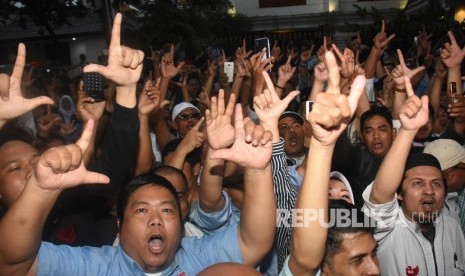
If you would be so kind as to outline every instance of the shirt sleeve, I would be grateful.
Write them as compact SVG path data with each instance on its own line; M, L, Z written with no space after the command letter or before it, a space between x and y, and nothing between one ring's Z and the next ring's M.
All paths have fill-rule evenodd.
M182 270L187 272L187 275L196 275L201 271L210 266L219 263L230 262L243 264L243 260L239 244L238 233L238 227L235 225L229 225L222 231L218 231L211 235L207 235L202 238L183 238L181 245L181 247L176 256L177 262L182 268Z
M282 137L278 143L273 144L272 156L271 160L272 164L272 169L275 198L276 196L277 207L280 211L284 211L288 210L290 214L294 206L296 199L296 192L291 187L284 149L284 141ZM291 227L289 227L284 223L279 223L275 237L275 245L278 256L278 271L281 270L286 257L290 252ZM291 218L290 216L285 218L290 222ZM283 214L283 212L278 212L278 214ZM278 217L277 220L282 219Z
M376 222L375 236L374 234L375 239L379 244L383 243L386 237L391 233L394 228L398 218L400 209L399 205L397 201L397 193L394 197L390 202L382 204L375 204L369 201L373 186L372 182L365 190L363 193L364 205L362 211L370 218L374 219Z
M222 210L216 212L208 213L202 210L200 206L199 201L194 201L189 217L191 222L207 234L214 232L223 228L231 222L232 218L232 204L230 199L226 192L223 191L223 197L225 202L224 207Z

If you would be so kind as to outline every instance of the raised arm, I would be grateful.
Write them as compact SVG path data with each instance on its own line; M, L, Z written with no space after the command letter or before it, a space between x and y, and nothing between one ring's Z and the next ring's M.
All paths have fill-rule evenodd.
M405 165L413 140L419 128L428 122L428 97L424 96L420 99L415 95L409 78L405 76L405 81L407 98L400 108L399 115L401 126L396 138L388 152L384 158L382 163L376 175L369 201L374 204L383 204L392 201L398 188L401 183Z
M272 147L271 142L272 137L270 132L263 129L260 125L256 125L249 118L243 119L241 105L236 105L235 116L235 139L232 147L225 149L214 150L209 157L214 158L219 158L237 163L244 168L244 196L239 230L238 233L239 243L244 263L255 266L265 255L270 249L273 243L275 231L276 213L276 205L274 197L272 179L270 160Z
M373 46L369 55L364 65L364 69L366 73L366 78L369 79L373 78L376 70L376 64L380 53L389 43L395 36L395 34L391 34L388 38L385 31L385 24L384 20L382 20L381 24L381 31L377 34L373 40Z
M224 171L224 160L220 159L214 159L210 158L212 152L216 149L225 148L231 146L234 141L234 128L231 123L233 111L236 99L235 94L231 94L226 109L225 106L224 92L221 88L218 97L212 97L212 105L211 110L207 110L205 115L206 119L207 133L207 158L205 158L199 186L199 195L200 207L207 212L213 212L222 210L224 206L224 199L222 193L223 188L222 183Z
M136 164L134 175L139 175L150 171L153 163L153 156L152 145L150 137L150 127L149 129L150 121L150 114L157 111L157 109L162 108L170 102L166 100L161 102L159 86L160 84L160 80L159 78L155 84L149 78L146 82L142 91L139 96L138 107L138 115L140 123L139 136L139 140Z
M44 104L53 104L53 100L50 98L45 96L41 96L31 99L27 99L23 97L21 89L21 82L26 60L26 49L24 44L20 43L18 46L18 52L11 77L6 74L0 74L0 130L7 120L15 118L32 110L38 106Z
M329 80L327 92L318 95L308 119L311 123L313 135L311 139L306 171L301 189L295 206L296 210L311 210L314 218L307 223L304 219L304 227L297 227L293 228L291 244L291 253L289 263L289 268L294 275L315 275L324 256L327 234L327 228L320 223L328 221L328 194L329 176L333 151L337 138L346 128L357 107L358 99L364 90L365 78L362 74L355 79L349 96L341 95L339 84L339 69L334 55L329 51L325 56L329 72ZM324 210L323 218L320 217L320 210Z
M0 222L0 236L9 238L0 239L0 275L35 275L37 268L36 258L40 247L42 231L47 217L58 196L62 190L84 183L108 183L109 179L104 175L87 171L82 161L82 157L86 150L93 131L93 121L89 121L81 137L76 144L72 144L47 150L38 160L35 172L29 179L22 193L10 208Z

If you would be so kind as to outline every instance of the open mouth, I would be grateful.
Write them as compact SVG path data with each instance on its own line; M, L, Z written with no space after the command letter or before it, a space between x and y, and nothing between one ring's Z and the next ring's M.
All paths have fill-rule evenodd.
M165 243L163 237L160 235L152 235L149 239L148 243L149 245L149 250L153 253L157 254L163 252L165 245Z
M432 211L434 207L434 204L433 200L426 200L422 202L422 207L424 210L424 211L428 212Z
M374 144L373 142L373 148L377 150L379 150L383 148L383 143L379 142L375 142Z
M298 137L292 136L289 138L289 144L292 146L296 146L298 141L297 138Z

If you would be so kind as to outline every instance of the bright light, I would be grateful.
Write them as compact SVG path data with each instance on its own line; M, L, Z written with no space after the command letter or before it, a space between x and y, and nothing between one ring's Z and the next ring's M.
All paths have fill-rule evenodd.
M74 37L71 39L74 41L77 39Z
M228 11L227 11L230 16L233 17L236 15L236 10L235 6L232 6L228 8Z
M464 21L465 19L465 6L462 6L457 8L455 14L454 19L460 23Z

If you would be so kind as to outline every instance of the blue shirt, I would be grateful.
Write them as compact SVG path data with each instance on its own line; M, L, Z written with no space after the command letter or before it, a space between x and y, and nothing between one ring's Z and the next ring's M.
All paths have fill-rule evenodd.
M39 250L38 257L37 275L80 275L145 275L141 267L125 253L121 246L86 247L72 247L64 245L56 245L46 242L42 242ZM180 247L178 249L173 262L161 275L195 275L206 268L217 263L228 262L243 263L238 240L238 228L236 224L232 224L223 230L211 235L207 235L200 239L193 237L188 237L182 238Z

